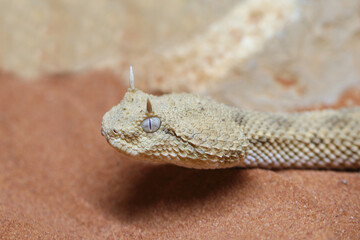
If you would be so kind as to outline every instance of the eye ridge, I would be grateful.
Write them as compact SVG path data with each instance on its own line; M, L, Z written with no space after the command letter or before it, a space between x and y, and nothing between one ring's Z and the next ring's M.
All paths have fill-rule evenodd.
M157 131L160 127L161 125L161 121L159 117L154 116L152 117L148 117L142 121L141 126L144 131L148 133L153 133Z

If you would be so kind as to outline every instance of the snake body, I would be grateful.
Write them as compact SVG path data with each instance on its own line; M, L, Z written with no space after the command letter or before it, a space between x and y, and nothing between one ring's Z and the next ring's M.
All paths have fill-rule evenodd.
M360 169L360 108L349 108L337 110L326 110L295 113L270 113L242 110L222 104L208 98L190 94L171 94L160 96L149 95L131 86L125 95L123 100L104 115L102 123L102 133L110 144L124 154L150 162L156 162L169 163L191 168L209 169L235 167L256 167L276 169L292 168L323 169ZM157 122L157 128L150 125Z

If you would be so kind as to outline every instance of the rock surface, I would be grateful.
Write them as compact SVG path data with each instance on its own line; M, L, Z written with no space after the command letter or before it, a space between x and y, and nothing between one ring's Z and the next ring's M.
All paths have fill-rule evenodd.
M345 90L360 85L360 14L360 2L351 0L330 0L308 1L297 0L211 1L197 0L193 1L137 0L114 1L84 0L75 2L69 0L41 1L30 2L23 0L17 1L0 1L0 50L0 68L33 79L44 74L64 74L97 68L111 68L119 74L128 75L126 70L130 64L134 65L138 87L154 92L188 91L209 95L221 101L245 108L273 110L290 110L314 106L314 104L333 104Z

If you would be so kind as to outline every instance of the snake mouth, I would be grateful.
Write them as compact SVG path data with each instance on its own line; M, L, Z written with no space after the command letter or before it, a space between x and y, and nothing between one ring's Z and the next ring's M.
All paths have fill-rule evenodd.
M136 142L135 144L127 142L127 141L117 137L109 137L111 138L107 138L108 143L114 148L118 151L124 154L127 154L132 156L136 156L140 153L138 151L134 150L136 145Z
M101 135L104 136L107 141L108 141L109 138L107 132L103 126L102 126L100 130L101 131Z

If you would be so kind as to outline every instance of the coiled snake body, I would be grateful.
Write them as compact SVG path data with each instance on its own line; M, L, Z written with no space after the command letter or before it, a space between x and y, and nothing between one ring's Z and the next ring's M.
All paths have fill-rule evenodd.
M127 92L123 100L104 115L102 125L102 133L110 144L121 152L146 161L170 163L191 168L201 168L256 167L277 169L286 168L299 168L360 169L360 108L350 108L338 110L327 110L296 113L267 113L251 111L245 111L219 103L210 99L191 94L171 94L160 96L155 96L142 92L132 86Z

